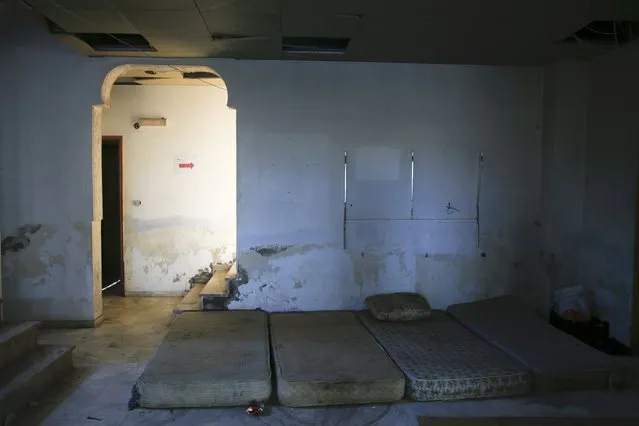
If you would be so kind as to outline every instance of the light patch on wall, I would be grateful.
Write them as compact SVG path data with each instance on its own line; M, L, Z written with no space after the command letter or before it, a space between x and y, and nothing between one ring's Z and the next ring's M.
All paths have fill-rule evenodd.
M395 181L399 179L402 153L401 149L385 147L360 147L355 149L356 153L355 158L355 176L357 180L374 181Z

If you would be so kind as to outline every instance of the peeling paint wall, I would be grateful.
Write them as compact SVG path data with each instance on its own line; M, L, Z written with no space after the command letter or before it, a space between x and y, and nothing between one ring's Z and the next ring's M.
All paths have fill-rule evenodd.
M235 191L235 112L227 107L227 94L225 90L207 86L114 86L112 93L112 107L103 111L103 134L123 136L123 181L125 288L127 294L139 293L176 294L190 288L189 280L200 268L207 267L212 263L227 263L235 258ZM133 122L142 117L167 117L167 127L133 129ZM180 169L176 163L178 157L182 163L195 163L193 168ZM134 200L139 200L142 205L134 206Z
M301 63L283 64L266 62L238 97L238 199L239 263L248 276L230 307L274 310L353 309L362 307L365 296L387 291L420 291L438 308L452 303L511 292L539 305L548 303L540 255L541 141L542 86L540 69L412 65ZM485 153L480 211L480 229L475 222L479 152ZM346 224L344 228L344 151L348 154ZM414 211L411 219L411 152L415 152ZM264 247L288 247L274 254L264 254ZM449 214L449 202L457 213Z
M8 321L27 319L54 320L91 320L93 312L91 301L92 296L86 287L80 287L77 283L90 282L91 272L91 260L87 248L90 244L91 234L90 223L76 222L63 225L45 224L28 236L29 244L20 250L6 252L3 256L3 293L5 300L5 316ZM68 265L81 265L81 267L68 268Z
M18 236L25 225L40 224L41 228L29 237L29 245L18 251L7 251L2 257L2 279L5 319L12 322L27 320L91 321L94 317L91 264L91 180L91 144L91 104L100 90L89 73L90 62L84 57L63 48L46 34L46 30L26 24L21 15L26 10L17 2L2 2L0 14L0 90L2 101L0 108L0 229L3 237Z
M364 296L382 291L415 290L426 295L436 307L510 291L524 298L543 298L543 263L539 229L542 171L541 113L542 113L541 69L528 67L238 61L217 59L85 58L59 44L42 29L13 28L20 19L8 19L12 39L3 44L0 87L10 106L0 111L0 184L2 188L0 217L3 235L11 235L25 223L57 227L46 248L34 244L3 259L5 294L17 295L8 301L38 320L39 313L27 309L41 300L43 311L57 305L48 315L60 318L91 318L96 300L85 300L92 292L91 106L101 103L101 82L113 67L127 62L206 65L221 73L228 87L229 104L237 108L237 228L239 275L243 277L230 308L261 308L266 310L348 309L362 307ZM148 275L161 278L161 287L167 290L176 285L173 281L191 265L167 261L164 246L174 243L182 251L197 247L191 276L209 263L199 246L181 243L208 226L210 208L155 215L158 205L125 186L128 234L136 234L138 249L126 248L130 262L141 266L127 269L127 278L134 283L139 277L145 288L155 288ZM350 183L353 206L365 214L371 206L388 207L381 218L366 224L355 216L344 231L344 152L364 151L366 161L372 160L366 149L400 150L398 175L391 185ZM485 154L478 228L474 218L478 150ZM415 215L411 222L408 153L415 152ZM176 122L175 115L158 105L149 113L167 115L168 128L140 129L159 136ZM53 263L51 274L40 268L39 258L62 255L65 275ZM30 287L43 276L47 293L36 297ZM163 194L168 189L147 179L145 190ZM76 233L75 222L86 223L87 238ZM125 159L133 139L125 134ZM153 149L142 149L149 162L155 154ZM143 205L138 210L130 202L140 198ZM20 265L27 266L40 275L33 277ZM449 215L448 203L460 211ZM173 158L162 166L172 170ZM358 174L361 181L376 175ZM133 116L125 118L132 131Z

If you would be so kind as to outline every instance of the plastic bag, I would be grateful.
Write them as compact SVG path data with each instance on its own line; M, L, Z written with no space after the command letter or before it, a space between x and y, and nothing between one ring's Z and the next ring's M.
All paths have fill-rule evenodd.
M557 314L564 319L576 322L589 322L591 319L591 313L584 294L584 288L580 285L576 285L556 290L554 293L554 309Z

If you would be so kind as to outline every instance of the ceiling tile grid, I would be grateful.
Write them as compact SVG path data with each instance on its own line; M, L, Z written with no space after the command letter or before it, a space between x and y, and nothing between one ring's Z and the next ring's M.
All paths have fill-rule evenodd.
M611 49L599 46L559 43L594 20L639 20L639 0L529 0L523 1L501 0L384 0L25 0L34 10L48 18L69 33L87 32L102 33L140 33L157 49L154 56L212 56L263 59L282 59L282 37L347 38L350 42L344 55L337 57L305 56L304 59L329 60L448 63L506 64L539 64L556 59L589 58ZM122 55L122 52L92 52L101 55Z

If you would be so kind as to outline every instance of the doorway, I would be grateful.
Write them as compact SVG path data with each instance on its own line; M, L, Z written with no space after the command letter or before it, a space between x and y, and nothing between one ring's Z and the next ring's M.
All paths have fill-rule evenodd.
M125 296L123 249L123 223L122 200L122 136L103 136L102 141L102 175L103 205L103 217L101 227L102 291L102 295L119 296Z

